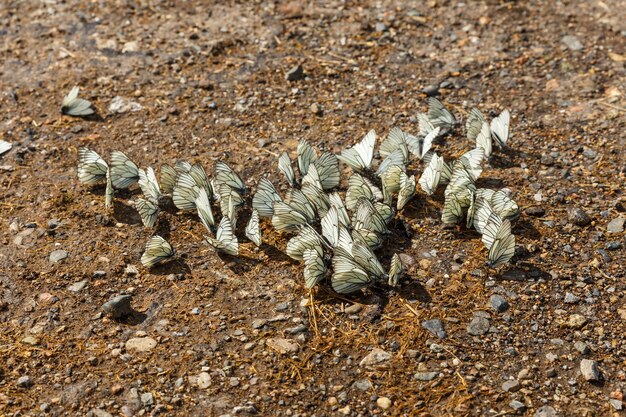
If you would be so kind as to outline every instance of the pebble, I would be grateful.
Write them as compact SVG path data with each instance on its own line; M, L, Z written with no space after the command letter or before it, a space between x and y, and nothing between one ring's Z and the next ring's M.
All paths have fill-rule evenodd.
M623 408L623 403L621 400L617 399L610 399L609 402L613 408L617 411L621 411Z
M120 319L129 315L132 314L133 310L131 304L132 295L120 295L111 299L102 305L102 309L105 314L114 319Z
M263 327L267 322L267 320L263 319L255 319L252 323L252 328L255 329L259 329Z
M49 258L49 262L52 263L56 263L67 258L68 257L68 253L64 250L55 250L50 253Z
M534 417L558 417L558 415L556 411L553 407L545 405L545 406L540 407L535 413Z
M371 352L362 359L359 366L369 366L385 362L391 359L392 355L389 353L379 348L374 348Z
M553 368L549 368L546 372L546 376L550 378L553 378L557 376L557 371Z
M580 299L580 298L569 292L567 292L564 298L564 302L568 304L572 304L577 303Z
M140 111L144 108L140 103L136 102L130 100L120 96L115 96L111 101L108 109L110 113L114 113L121 114L129 112L136 112Z
M607 231L610 233L620 233L624 231L624 225L626 221L626 218L622 217L618 217L610 221L607 226Z
M148 392L146 393L141 394L141 400L142 404L146 407L151 407L154 403L154 398L152 393Z
M434 335L441 339L445 339L447 336L441 320L439 319L431 319L422 321L421 326L428 331Z
M561 42L565 44L571 51L579 51L583 49L583 45L582 44L578 39L578 38L572 35L566 35L562 37Z
M520 390L521 386L521 384L516 380L508 380L503 383L502 386L503 391L508 392L516 392Z
M585 226L591 223L591 219L587 213L583 209L579 207L571 207L567 210L568 216L568 220L572 223L578 226Z
M385 397L379 397L376 401L377 406L383 410L386 410L390 408L392 404L392 402L389 398Z
M375 31L378 32L384 32L388 30L388 26L384 23L383 22L379 22L375 24Z
M426 94L428 96L435 96L438 94L439 90L439 85L437 84L431 84L429 85L428 85L422 89L422 93Z
M358 304L352 304L344 310L346 314L355 314L359 313L362 309L362 305Z
M138 275L138 271L137 267L131 264L127 264L125 270L125 274L130 276L134 276Z
M537 206L531 206L533 207L528 207L525 211L526 215L536 217L541 217L545 214L545 210L541 207Z
M438 376L438 372L418 372L414 375L414 379L421 381L430 381L437 377Z
M83 280L72 284L67 287L68 290L72 292L78 292L82 290L87 286L88 282L88 280Z
M467 331L470 335L477 336L483 335L487 333L489 329L490 324L488 319L483 317L474 317L467 327Z
M582 354L585 355L590 353L590 350L587 344L581 341L576 341L574 345L575 349Z
M298 64L291 69L286 73L285 77L287 81L296 81L300 80L304 77L304 73L302 65Z
M147 352L153 349L157 345L157 341L152 338L148 337L138 337L136 338L132 338L127 341L125 345L127 351Z
M500 295L495 294L490 297L489 303L492 309L496 311L501 313L509 309L509 304L505 298Z
M27 388L33 385L33 381L32 380L29 376L22 376L18 378L17 382L17 386L23 388Z
M610 251L617 250L618 250L622 248L622 243L618 241L611 241L613 242L608 242L605 246L606 250L612 250Z
M346 406L342 408L339 408L337 411L342 414L345 415L349 415L351 413L351 409L349 405Z
M584 327L587 322L587 319L583 316L579 314L572 314L569 318L568 323L569 328L579 329L583 327Z
M87 413L87 417L113 417L112 414L111 414L104 410L96 408L94 408Z
M25 344L33 346L37 345L39 343L39 339L33 336L27 336L20 341L24 344Z
M266 340L265 344L270 348L276 351L281 354L294 353L299 352L299 345L296 343L290 340L282 338L271 338Z
M198 376L196 382L197 386L201 389L205 389L211 386L211 379L210 375L206 372L201 372Z
M311 112L315 115L320 116L324 113L323 112L321 108L317 103L313 103L310 107Z
M600 372L597 361L587 359L583 359L580 364L580 368L583 378L587 381L596 381L600 380Z
M358 389L362 391L367 391L373 388L371 382L367 379L356 380L352 385L352 388Z
M524 403L517 400L514 400L510 402L510 407L514 410L518 412L522 412L526 410L527 407L526 406Z

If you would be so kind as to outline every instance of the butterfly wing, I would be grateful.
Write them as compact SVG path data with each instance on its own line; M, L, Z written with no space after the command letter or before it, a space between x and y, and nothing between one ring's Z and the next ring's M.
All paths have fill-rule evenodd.
M259 223L259 214L257 210L253 210L251 216L247 225L246 224L245 232L246 236L253 242L254 242L257 247L261 246L262 241L261 238L261 231Z
M148 200L138 198L135 202L135 206L141 218L143 225L151 228L155 226L158 217L159 209L158 205Z

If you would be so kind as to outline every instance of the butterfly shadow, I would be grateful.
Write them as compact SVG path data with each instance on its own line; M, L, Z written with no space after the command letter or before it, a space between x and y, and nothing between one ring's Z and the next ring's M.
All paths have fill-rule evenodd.
M239 276L248 273L253 270L257 265L261 263L260 260L243 255L242 254L235 256L217 252L217 255L227 268L231 270L235 274Z
M182 274L183 276L187 276L191 275L191 268L186 261L186 257L183 253L176 258L168 262L164 262L153 267L149 270L152 274L161 276L165 276L173 274Z
M102 122L106 119L98 113L98 111L93 105L92 108L95 112L93 114L80 116L81 115L73 115L65 114L61 111L61 116L64 118L78 119L83 120L87 122Z
M400 284L399 288L392 288L398 295L407 300L411 301L416 300L422 303L428 303L432 301L432 297L423 285L416 279L414 279L405 273L403 278L409 278L412 280L407 284ZM402 279L399 281L402 282Z
M329 287L321 285L318 288L315 298L317 300L321 303L327 305L336 305L348 303L353 304L359 304L371 308L379 309L382 312L389 301L387 293L380 288L374 286L347 294L340 294L335 292Z
M259 249L261 251L271 260L274 261L284 262L288 262L294 265L299 264L299 262L293 259L280 250L275 246L269 244L263 243Z
M142 224L141 217L137 211L134 207L118 200L114 200L113 205L113 218L117 221L115 222L131 225Z
M520 236L522 236L527 239L531 239L537 241L542 237L541 233L532 223L527 221L525 222L517 220L514 224L512 230L513 234Z

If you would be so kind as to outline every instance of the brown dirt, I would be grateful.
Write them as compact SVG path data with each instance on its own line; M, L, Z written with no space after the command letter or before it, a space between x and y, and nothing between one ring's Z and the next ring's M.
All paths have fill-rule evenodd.
M0 137L15 144L11 152L0 157L0 415L101 415L97 408L113 414L237 415L507 415L511 400L523 401L531 414L546 404L561 415L610 415L625 391L624 250L606 251L607 242L624 242L624 233L607 233L608 222L624 213L626 8L621 1L515 2L254 2L205 4L173 1L51 2L3 2L0 6ZM107 157L113 149L123 150L143 167L186 158L212 169L215 159L226 159L253 187L264 172L277 183L276 156L285 149L293 155L300 137L334 153L353 143L372 127L383 135L393 126L416 130L415 112L425 110L424 86L441 85L440 96L459 117L478 105L486 114L510 107L513 116L511 150L495 155L480 184L512 188L521 207L540 206L546 213L540 218L523 214L514 227L519 247L514 265L496 274L483 268L485 252L476 232L440 229L441 196L418 195L401 214L401 220L392 223L392 238L380 255L385 265L396 250L414 261L399 292L380 289L342 299L323 287L310 296L303 285L301 266L282 254L286 240L265 224L266 244L259 250L244 242L241 258L219 257L202 240L202 225L192 216L165 212L158 229L181 253L177 260L148 272L138 262L151 231L142 227L128 201L138 190L118 192L113 212L103 208L103 188L82 187L76 179L77 148L87 145ZM99 108L100 120L84 120L60 116L60 101L74 84ZM118 293L132 293L135 317L120 323L101 317L99 306ZM584 341L592 351L584 357L598 361L604 380L594 384L582 380L576 341ZM138 101L144 110L117 115L108 114L108 104L117 95ZM478 310L490 316L491 332L477 338L467 334L467 325ZM145 334L159 342L149 353L125 352L126 340ZM458 155L471 146L460 134L437 146L447 156ZM358 365L373 347L392 353L392 359L372 368ZM421 327L421 320L440 317L449 337L440 341ZM567 208L583 207L591 217L590 225L576 226L568 221ZM283 355L269 348L274 338L287 338L298 344L298 352ZM502 315L488 309L490 294L503 293L512 307ZM288 83L284 73L301 62L307 78ZM584 45L581 51L570 50L560 39L573 34ZM69 252L68 258L53 265L47 258L55 248ZM504 392L501 384L511 377L520 381L520 391ZM418 370L441 373L427 383L412 378ZM576 329L567 325L572 314L582 314L586 324ZM210 375L210 386L200 389L195 381L202 371ZM376 397L388 397L393 403L386 412L377 406ZM154 405L143 405L136 395L152 392ZM86 279L86 288L74 293L67 286ZM364 306L359 313L344 313L353 302ZM19 387L18 378L29 375L33 386ZM576 303L564 303L567 291L580 298ZM137 265L139 275L124 273L128 264ZM255 319L269 320L263 327L252 328ZM300 323L306 326L305 333L291 334ZM388 29L376 32L376 23L384 23ZM489 277L470 273L481 268Z

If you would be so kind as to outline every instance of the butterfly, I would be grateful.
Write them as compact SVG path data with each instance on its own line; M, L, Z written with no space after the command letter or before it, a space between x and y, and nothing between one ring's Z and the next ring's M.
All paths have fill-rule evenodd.
M296 260L302 260L305 249L314 249L318 247L322 247L323 243L319 234L310 226L306 225L301 228L297 235L293 237L288 241L286 249L286 254Z
M193 179L197 186L206 190L208 198L212 200L214 191L210 181L203 166L197 162L196 164L192 165L188 172Z
M244 203L241 197L235 190L232 190L227 187L222 187L220 190L220 209L223 216L227 216L231 223L233 229L236 228L237 221L238 217L238 207Z
M330 206L329 196L322 190L321 186L317 186L310 183L306 183L302 185L301 191L313 207L317 215L317 217L321 218L325 216ZM311 166L309 172L309 173L315 168Z
M431 96L428 101L429 108L428 111L428 118L432 123L434 127L439 127L444 130L452 130L456 124L456 120L452 113L446 109L442 102L437 99Z
M376 139L376 134L374 130L370 130L360 142L352 147L344 150L338 156L339 160L340 160L355 170L362 171L370 168L373 156Z
M388 278L386 273L373 251L365 241L357 237L355 240L353 235L352 255L357 264L363 268L370 275L377 279Z
M334 188L340 184L340 174L337 156L329 152L324 152L313 164L317 170L319 178L319 180L323 190L328 190Z
M381 175L382 191L383 198L382 200L386 203L391 204L392 200L392 193L399 192L401 187L400 180L401 175L406 175L405 170L403 166L396 165L391 167Z
M480 110L476 108L472 108L469 114L465 125L467 138L472 142L476 142L477 137L481 131L485 122L484 116Z
M323 279L326 276L327 270L326 264L324 260L323 251L320 246L314 246L316 247L304 249L302 257L305 266L304 269L305 286L310 289Z
M515 238L511 231L511 225L509 220L500 218L497 214L493 213L489 218L482 232L482 241L489 250L488 257L488 267L495 268L507 262L513 257L515 250Z
M317 153L310 145L306 140L303 139L299 141L297 149L297 158L298 168L301 176L303 177L307 174L309 166L315 163L318 159Z
M234 172L230 166L225 163L221 161L217 161L215 168L215 172L216 182L221 185L226 185L233 190L238 192L241 196L247 193L247 188L238 174Z
M492 137L490 128L488 123L484 122L479 133L476 138L476 147L482 148L484 151L484 155L487 159L491 155L492 151Z
M101 180L106 178L109 167L105 160L93 150L84 147L79 149L78 178L81 183L89 185L95 184Z
M178 172L175 168L167 164L162 164L160 170L160 174L161 186L164 193L168 194L172 194L174 188L177 180Z
M111 177L114 188L121 189L125 189L139 181L139 170L137 166L127 155L120 151L113 151L111 154Z
M206 189L200 188L197 196L195 200L195 205L200 219L202 223L208 231L211 231L214 226L215 226L215 222L210 203L208 195Z
M344 294L355 292L372 284L374 280L365 270L356 263L351 254L340 248L336 248L335 253L332 259L333 273L331 277L331 283L332 287L337 293Z
M510 193L504 190L495 191L489 200L494 211L498 214L504 219L508 219L513 220L520 216L520 212L519 207L515 201L510 197Z
M431 121L426 113L417 113L418 126L419 130L418 135L420 137L425 137L433 131L435 127Z
M450 194L445 197L445 200L442 212L442 222L444 226L450 226L458 223L462 220L463 216L463 207L456 195L457 194Z
M468 210L468 225L471 218L471 223L476 231L482 234L483 230L487 223L490 217L494 212L488 200L483 197L476 195L473 203Z
M430 195L434 194L441 180L441 176L443 171L443 164L445 163L442 157L440 157L434 152L429 162L424 170L418 182L419 182L421 188L426 194Z
M425 136L420 138L411 135L407 136L407 142L409 151L416 157L422 160L427 156L432 147L433 142L441 131L441 127L436 127Z
M86 116L94 114L94 111L92 107L92 103L84 99L78 98L79 90L79 86L74 86L70 91L64 98L62 102L62 106L61 110L62 114L66 115L75 116Z
M257 210L253 209L251 216L247 225L246 224L245 232L246 236L253 242L254 242L257 247L260 247L262 242L261 237L261 231L259 223L259 214Z
M0 140L0 155L1 155L9 151L12 147L12 143L2 140Z
M397 253L392 256L392 258L388 275L388 285L395 287L397 286L401 277L403 273L403 266L400 258Z
M337 211L337 215L339 224L346 227L350 224L350 220L344 203L339 194L337 192L329 194L329 202L331 207L334 207Z
M160 189L159 184L156 178L156 175L152 167L148 167L144 172L143 168L138 170L139 175L139 179L138 183L145 197L149 200L155 204L158 204L161 197L161 193Z
M156 223L159 211L160 211L158 205L153 202L149 200L138 198L134 203L137 210L141 218L142 222L145 227L154 227Z
M287 193L285 201L290 207L305 217L308 223L314 222L316 218L316 211L313 205L309 201L305 195L301 190L295 189L290 189Z
M346 206L349 210L353 210L357 205L359 199L364 197L373 202L383 200L383 193L377 187L364 177L357 173L353 173L349 179L348 187L345 198Z
M338 212L337 207L331 206L324 217L321 220L322 235L329 243L332 248L338 245L339 239L339 223Z
M110 169L107 169L106 176L105 202L105 208L107 209L111 208L113 200L114 192L114 191L111 178L111 173Z
M279 231L295 231L300 227L308 224L308 220L306 216L301 213L285 202L281 201L274 201L273 206L272 225Z
M386 158L390 154L396 150L401 148L402 146L406 147L406 133L399 128L395 127L390 130L390 131L386 139L380 144L379 149L379 153L381 158Z
M278 162L278 167L281 172L287 180L288 184L292 187L297 187L297 182L295 172L292 167L291 160L287 152L283 152L279 157Z
M402 210L403 208L410 200L415 195L416 189L416 183L415 178L412 174L410 176L403 172L400 172L400 189L398 193L397 210Z
M492 120L490 125L492 137L501 148L506 147L509 135L510 112L506 108L500 115Z
M234 256L238 255L238 240L234 233L232 223L228 216L224 215L221 220L216 232L216 239L209 236L204 236L208 243L219 251Z
M260 217L271 217L274 213L274 202L282 200L272 183L266 178L262 177L259 181L256 192L252 201L252 207L258 212Z
M145 250L141 258L141 262L144 267L149 268L175 255L175 250L170 243L160 236L156 235L156 236L151 237L146 245Z
M396 166L401 166L403 169L408 161L408 152L406 149L406 145L403 145L403 148L395 150L388 155L381 163L376 171L376 175L380 177L384 172L388 171L391 167Z
M189 173L182 172L178 174L176 185L174 187L172 195L172 199L176 207L181 210L194 210L196 207L196 199L199 194L200 188Z

